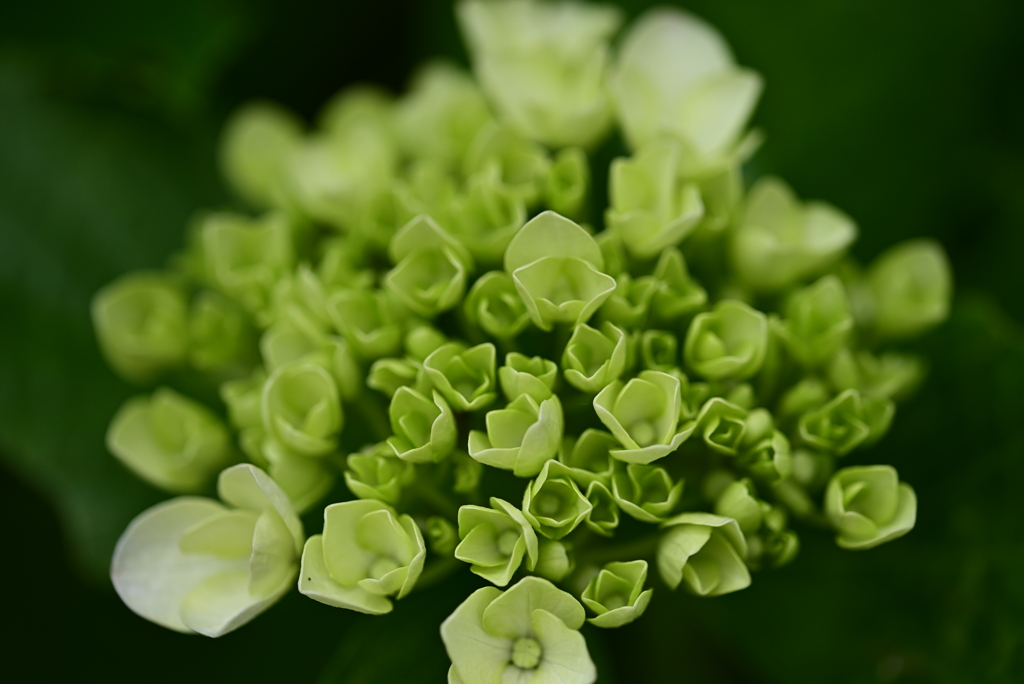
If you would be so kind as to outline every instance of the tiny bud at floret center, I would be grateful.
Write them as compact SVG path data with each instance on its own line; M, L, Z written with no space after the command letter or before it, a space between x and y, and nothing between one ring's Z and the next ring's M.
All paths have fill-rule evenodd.
M371 565L368 571L369 577L379 580L388 573L400 567L400 565L390 557L380 557Z
M532 638L520 638L515 641L512 653L512 663L517 667L524 669L535 669L539 664L542 652L542 648L538 641Z
M504 532L498 537L497 542L498 551L503 555L507 556L511 556L520 537L520 533L513 530L509 530Z

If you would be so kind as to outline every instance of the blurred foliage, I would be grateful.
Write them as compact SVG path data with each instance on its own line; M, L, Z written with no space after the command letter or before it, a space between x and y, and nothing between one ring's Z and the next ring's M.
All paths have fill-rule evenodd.
M102 436L117 405L133 391L103 365L90 327L87 307L94 290L128 269L158 265L181 243L184 225L197 209L228 203L215 169L215 136L226 111L248 97L276 98L307 116L340 86L365 79L399 89L416 63L433 54L463 59L448 1L353 3L208 0L45 2L0 5L0 458L0 504L11 535L4 571L6 602L22 629L9 646L5 674L30 666L35 678L101 671L108 680L394 682L441 682L446 664L436 626L470 589L465 575L409 600L391 617L373 619L332 610L295 595L237 634L215 642L171 634L132 616L106 588L106 570L113 544L130 518L162 496L131 476L104 449ZM801 196L826 198L855 217L863 230L857 253L866 259L907 236L934 235L945 244L953 260L959 293L951 321L915 348L932 359L930 380L900 414L889 436L857 461L893 463L921 497L917 530L898 542L866 553L843 552L823 533L806 532L801 560L781 571L758 573L750 590L708 601L677 595L654 602L646 619L612 633L587 633L608 682L1024 682L1024 500L1017 492L1023 478L1024 278L1018 264L1024 250L1024 91L1019 86L1024 5L1008 0L955 0L933 3L694 0L685 6L721 28L743 63L763 72L768 86L755 120L769 135L751 170L785 176ZM22 485L42 495L57 513L57 521ZM59 539L67 540L77 572L70 572ZM652 3L624 2L631 15Z

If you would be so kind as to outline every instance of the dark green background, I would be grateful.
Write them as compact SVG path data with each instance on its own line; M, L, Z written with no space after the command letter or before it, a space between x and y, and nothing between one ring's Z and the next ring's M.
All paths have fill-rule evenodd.
M218 128L231 107L253 96L277 99L308 116L339 87L361 79L400 89L414 64L433 54L463 59L449 3L184 0L69 0L0 3L0 495L3 640L0 675L4 682L102 676L107 681L259 681L377 683L442 681L446 663L436 626L469 590L467 576L406 600L386 619L335 611L294 594L241 631L216 641L168 633L132 615L111 591L105 572L113 543L130 518L162 496L127 474L102 447L106 422L132 390L103 366L86 310L93 291L127 269L158 265L181 243L184 224L197 208L223 205L228 198L216 175L214 151ZM828 199L857 218L863 234L855 252L865 260L904 237L931 235L944 242L954 265L958 290L950 322L914 347L930 356L933 370L920 395L900 412L889 437L855 461L893 463L920 494L919 524L911 536L867 553L843 552L825 534L806 532L801 556L786 570L758 574L751 589L721 599L697 600L660 591L646 619L615 632L587 632L605 681L707 683L1024 682L1024 368L1024 2L957 0L951 2L696 0L687 6L722 29L742 62L762 72L768 85L754 121L769 135L753 169L783 175L804 197ZM628 2L630 15L648 3Z

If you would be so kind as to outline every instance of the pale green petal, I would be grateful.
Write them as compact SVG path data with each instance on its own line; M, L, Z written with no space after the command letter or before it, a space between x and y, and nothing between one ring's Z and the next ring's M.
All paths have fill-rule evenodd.
M146 272L136 272L121 277L98 292L93 299L91 309L93 322L101 349L107 362L122 376L135 382L147 381L164 371L182 364L185 360L189 342L187 322L188 307L181 284L165 274Z
M253 551L253 534L261 514L243 510L235 510L224 512L206 519L187 529L180 535L179 546L182 552L188 554L200 554L214 556L225 559L249 558Z
M367 570L376 558L376 553L362 547L357 538L357 530L361 519L367 514L379 511L391 511L390 507L376 500L354 500L330 505L324 511L324 559L331 576L340 583L346 586L351 586L367 576Z
M265 472L249 464L241 464L224 470L220 475L218 481L218 494L223 501L239 508L260 513L269 508L273 508L279 516L292 536L296 555L300 552L305 538L302 525L287 495Z
M945 320L948 316L952 294L952 276L948 258L942 246L933 240L919 239L901 243L889 249L873 262L867 274L867 285L871 294L873 327L880 337L893 339L910 337L921 333Z
M521 228L507 248L504 259L505 272L511 273L542 258L551 256L574 257L587 262L600 271L604 265L604 259L599 246L592 236L576 223L559 215L552 211L545 211L528 222Z
M251 203L259 207L281 207L286 205L284 169L286 159L299 146L303 133L302 123L293 113L271 103L255 102L240 107L230 118L225 126L220 145L220 164L225 176L236 191Z
M386 614L392 610L392 603L388 598L367 592L357 586L344 587L331 577L325 562L321 535L316 535L309 538L303 551L298 586L300 593L327 605L374 615Z
M695 16L677 9L660 8L650 11L637 20L624 39L611 81L611 87L617 111L627 139L634 149L663 133L674 135L704 156L721 154L734 144L753 109L760 91L760 79L755 73L735 67L728 45L716 30Z
M252 553L249 564L250 576L249 592L254 596L268 596L286 579L294 577L295 561L299 559L290 534L279 515L272 509L266 509L259 517L251 538Z
M150 621L179 632L193 632L182 620L180 611L183 600L206 578L215 573L235 569L246 570L248 562L247 556L229 561L213 556L187 554L180 549L179 540L184 533L205 521L224 514L226 510L221 504L207 498L180 497L160 504L139 515L122 534L114 551L111 567L111 580L119 596L131 610Z
M497 598L483 611L482 623L487 633L512 640L523 637L533 637L532 623L533 611L540 609L548 612L560 619L569 629L578 630L585 621L585 611L578 601L569 594L557 588L547 580L535 577L525 577Z
M597 678L597 670L589 654L584 637L577 631L578 627L549 611L546 606L533 609L531 618L533 629L542 648L541 662L537 670L536 678L531 680L537 684L592 684ZM485 625L487 616L485 612Z
M164 489L175 492L195 492L205 487L215 474L235 458L228 433L217 417L200 404L167 388L160 388L150 397L143 396L130 399L119 409L108 430L106 439L108 448L117 458L143 479Z
M182 604L181 613L183 623L193 630L206 636L217 637L243 626L271 606L293 586L297 569L292 565L278 586L263 595L254 596L249 590L249 572L245 570L228 571L210 576L191 591Z
M460 679L467 684L499 684L502 673L511 656L512 642L508 639L493 635L484 629L483 616L487 607L503 592L493 587L485 587L473 592L441 625L440 632L447 652Z

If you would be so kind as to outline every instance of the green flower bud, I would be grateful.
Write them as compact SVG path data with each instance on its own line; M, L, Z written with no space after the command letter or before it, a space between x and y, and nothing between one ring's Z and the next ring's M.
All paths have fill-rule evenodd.
M642 365L647 369L666 373L670 373L678 368L678 341L675 336L668 332L656 330L646 330L641 334L640 343Z
M836 397L820 408L807 412L800 417L798 424L798 433L802 441L812 447L842 456L864 443L871 434L871 427L867 424L861 397L856 390L847 390Z
M530 395L524 394L514 399L505 409L489 411L485 417L487 432L472 430L469 434L468 450L471 457L483 464L511 471L518 477L532 477L540 473L546 461L555 457L563 438L564 422L562 407L558 397L553 395L538 404Z
M290 451L279 443L271 439L264 439L258 447L263 458L268 464L268 472L288 496L297 512L301 514L307 511L331 490L335 482L334 471L319 459L310 458Z
M371 239L376 237L367 233L362 223L366 214L374 210L373 202L389 190L396 168L397 158L391 141L367 134L359 125L349 129L316 134L307 138L290 157L287 171L292 193L305 215L342 231L359 231Z
M786 320L775 328L777 332L794 358L805 366L815 366L828 359L847 342L853 333L854 323L846 293L840 280L834 276L826 276L812 285L794 293L786 305Z
M365 245L359 240L351 236L327 238L323 243L323 252L319 263L317 272L321 282L331 291L342 289L366 289L372 286L374 279L373 271L366 268L365 257Z
M887 339L900 339L917 335L944 321L948 316L952 294L952 277L948 259L942 246L933 240L921 239L903 242L889 249L873 262L866 276L867 288L871 295L873 328L879 337Z
M526 569L532 570L537 563L539 550L537 536L521 511L503 500L491 497L491 508L468 505L460 507L458 517L460 543L453 552L456 558L471 565L471 571L498 586L506 586L515 572L525 560Z
M270 375L263 389L261 410L263 426L267 433L283 447L297 454L307 456L322 456L334 451L337 445L337 436L343 425L343 414L336 383L329 373L321 366L310 363L296 363L280 367Z
M597 615L589 620L595 626L603 628L613 628L622 626L638 619L645 611L653 594L653 589L644 590L648 569L647 562L642 560L628 562L615 562L606 564L598 574L589 583L581 596L582 603Z
M429 382L422 370L422 365L407 359L386 358L379 359L373 363L367 376L366 384L371 388L379 391L391 397L402 387L410 387L422 393L430 389Z
M639 375L626 383L616 380L602 390L594 399L594 407L600 419L622 445L624 449L610 451L613 458L630 463L647 464L673 453L692 433L695 426L689 423L677 430L681 409L680 381L677 377L656 371L642 371Z
M569 544L549 539L540 539L538 562L534 571L539 576L555 582L561 581L575 569L575 562L571 554Z
M277 283L291 271L295 260L292 239L292 228L285 215L273 213L256 220L230 213L213 213L203 220L200 231L205 274L209 284L253 313L261 313L270 303L271 295Z
M438 555L445 556L452 555L459 540L457 530L451 522L444 518L437 516L431 516L426 520L425 530L428 543L432 552Z
M447 168L436 160L426 159L418 159L411 163L406 174L406 178L401 178L396 181L394 187L395 206L401 210L395 214L409 217L407 221L398 223L399 227L420 214L430 215L436 220L447 222L451 217L451 205L455 201L458 191L456 180L452 170Z
M666 470L660 467L630 464L614 473L612 480L612 493L616 503L625 513L642 522L659 523L669 516L680 500L684 484L683 480L673 483Z
M500 181L497 168L490 168L479 172L469 178L467 192L453 199L449 208L449 218L443 223L450 231L469 251L474 258L487 265L500 264L504 253L510 241L526 221L526 209L522 197Z
M274 104L263 102L256 102L242 106L230 117L223 132L220 147L220 164L222 172L234 190L255 206L262 208L286 208L289 204L285 174L287 160L300 145L303 135L303 124L294 114Z
M864 443L865 447L873 444L885 435L891 425L895 412L895 403L890 399L883 397L870 397L862 396L861 403L864 420L870 430L870 435Z
M562 361L563 372L567 382L581 391L596 394L621 376L626 369L627 353L627 337L621 329L610 323L605 323L600 331L582 323L577 325L563 352Z
M744 444L746 435L748 414L746 410L735 404L721 398L715 397L708 401L702 408L697 421L705 444L713 450L724 455L733 456L737 455Z
M615 462L609 453L619 445L613 435L599 430L587 429L577 439L567 438L558 456L560 462L569 469L572 479L582 487L587 487L593 482L598 480L606 484L610 484Z
M188 309L184 293L181 288L171 277L152 272L136 272L122 277L102 289L94 296L92 304L92 317L100 347L108 363L124 378L137 382L147 381L166 370L184 363L189 344Z
M793 455L792 481L805 488L814 490L823 488L835 469L835 459L831 454L801 449L797 449Z
M540 534L551 539L561 539L572 531L588 517L592 506L573 481L571 470L557 461L549 460L544 465L537 477L526 489L522 508L524 516Z
M330 505L325 509L323 534L310 537L305 544L299 581L299 592L327 605L375 615L391 612L393 605L388 597L403 598L412 590L422 571L426 554L425 542L417 525L409 515L399 515L388 505L376 500L355 500Z
M327 303L327 311L334 326L345 338L359 356L365 359L374 359L396 355L401 348L403 332L401 324L402 316L398 308L387 296L384 292L369 290L350 290L336 293L330 297Z
M506 193L519 202L521 212L525 213L525 208L535 206L540 195L550 164L544 147L523 137L510 128L493 122L478 134L466 156L464 172L467 177L491 179Z
M441 625L441 635L452 664L448 681L466 684L493 684L499 682L525 682L571 684L593 684L597 678L597 672L587 650L585 639L578 631L585 621L585 610L571 595L558 589L547 580L536 577L526 577L505 592L493 587L479 589L469 596Z
M730 403L734 404L745 410L752 408L755 404L757 400L753 387L750 383L739 383L730 388L724 395L724 399Z
M767 435L756 440L751 440L749 436L751 432L750 417L748 417L747 426L746 448L740 458L739 465L757 480L769 483L775 483L787 477L792 469L792 454L790 442L783 433L777 430L771 430Z
M493 271L485 274L476 281L466 297L464 304L464 309L467 319L488 334L501 340L508 340L517 336L529 325L530 316L517 291L513 279L503 272Z
M435 61L423 67L413 79L409 93L399 104L396 113L396 130L405 152L414 158L433 160L444 168L454 169L460 166L468 148L478 133L491 119L485 100L472 78L453 65Z
M245 312L228 299L212 291L203 291L196 297L189 314L189 336L188 357L190 365L200 371L228 372L251 366L254 355L254 331Z
M267 309L259 314L259 322L264 325L285 321L303 330L323 332L330 328L330 321L326 309L327 291L316 272L307 264L301 264L293 273L278 280L272 291L270 303Z
M586 322L615 290L615 280L602 272L604 261L600 248L594 238L576 224L550 211L546 211L531 220L516 234L505 253L505 270L512 276L518 291L534 323L543 330L550 330L554 323L561 322L576 324Z
M680 420L685 421L695 420L711 394L711 388L707 383L695 382L690 382L686 375L677 369L672 374L680 379L681 405Z
M829 521L838 534L836 541L842 548L858 550L868 549L904 535L913 528L916 520L916 495L910 485L899 481L896 470L889 466L856 466L842 469L836 472L829 483L825 496L825 511Z
M634 279L627 273L621 273L616 279L616 289L601 308L600 313L603 320L612 322L624 328L639 328L645 326L649 316L652 302L659 289L659 284L653 276L645 276Z
M422 394L408 387L401 387L394 394L389 409L390 422L395 435L388 438L387 443L399 458L410 463L436 463L449 455L454 448L458 433L453 413L442 396L436 390L432 394L432 401Z
M786 183L776 178L763 178L755 183L749 192L744 213L731 239L730 254L733 267L744 283L757 290L775 291L824 271L841 257L857 237L857 228L852 219L830 205L819 202L809 202L802 206Z
M756 72L736 66L728 45L716 30L691 14L675 9L660 8L647 12L634 23L622 42L617 62L611 76L610 86L619 120L629 145L635 149L663 134L669 134L684 142L700 157L713 158L722 155L733 147L755 106L762 88L761 78Z
M917 357L895 353L887 353L876 356L865 350L854 351L843 347L832 359L827 368L829 380L837 391L856 389L864 396L885 397L899 400L912 393L923 378L925 373L924 363Z
M672 248L662 252L655 268L654 274L657 284L651 303L651 310L657 320L672 321L703 308L707 301L707 292L689 275L683 255L678 249Z
M701 596L717 596L743 589L750 585L751 578L744 561L747 554L747 544L736 520L706 513L683 513L667 521L662 525L667 529L659 544L657 555L658 568L663 580L674 590L684 580L688 591Z
M266 372L261 368L256 368L248 378L225 382L220 387L220 395L227 407L230 422L236 429L241 430L245 428L262 426L262 395L267 376Z
M719 495L715 503L715 514L722 517L734 519L744 534L752 534L760 529L765 516L771 509L770 505L758 499L752 483L746 479L733 482Z
M259 345L262 358L267 369L272 371L283 365L304 360L313 361L321 347L326 344L326 335L315 330L303 330L285 320L273 324L261 336Z
M621 236L613 231L605 230L595 236L595 240L598 244L605 262L604 272L615 278L628 271L627 257Z
M298 557L304 537L301 523L282 489L259 468L244 463L223 471L218 480L218 493L227 506L207 498L181 497L162 503L135 517L118 541L111 565L111 579L119 596L131 610L148 620L175 631L218 637L242 626L271 606L294 586Z
M588 528L600 535L611 538L620 521L619 507L611 490L601 480L594 480L587 487L585 495L592 507L590 513L585 521Z
M624 245L633 256L642 259L652 258L667 248L677 245L687 237L704 215L704 209L699 189L695 183L682 182L678 179L681 150L678 142L667 139L659 139L644 146L630 159L616 159L611 163L609 188L611 205L606 214L606 222L610 229L620 234Z
M389 93L374 86L357 85L347 87L333 96L321 109L317 117L321 126L330 134L335 135L356 132L388 142L394 137L394 101Z
M473 459L466 452L458 451L452 457L454 462L453 477L454 482L452 488L457 493L473 495L477 492L484 468L483 464Z
M411 483L415 476L413 464L395 458L390 447L385 444L379 444L347 457L347 468L344 474L345 483L352 494L361 499L374 499L394 506L398 504L404 487Z
M471 53L477 78L500 114L523 135L551 147L579 146L591 147L604 136L611 122L611 114L605 87L609 40L621 23L621 13L614 7L572 2L554 4L532 0L494 3L477 0L464 0L456 6L459 23Z
M150 396L141 396L130 399L119 409L108 430L106 438L108 449L124 464L143 479L163 489L178 493L200 491L233 457L230 435L217 417L201 405L167 388L160 388Z
M468 348L459 343L448 343L434 351L424 362L424 369L429 379L435 387L456 411L477 411L492 403L496 397L496 350L493 344L487 343Z
M447 337L441 332L429 325L417 325L406 334L404 344L407 354L412 360L422 363L429 355L448 342Z
M558 366L552 361L541 357L527 357L516 352L512 352L506 355L505 365L498 369L498 379L505 397L511 402L522 395L528 395L539 403L551 397L557 381Z
M764 314L736 300L721 300L713 311L699 314L693 319L688 330L684 346L684 355L687 365L703 377L713 380L749 378L762 367L766 356L768 331L767 320Z
M558 152L548 170L544 187L545 204L558 214L574 219L579 219L585 210L590 182L590 169L586 154L583 150L577 147L567 147Z
M433 220L426 216L419 216L400 230L391 241L389 254L396 265L384 278L384 287L414 313L427 318L431 318L458 305L461 301L465 292L467 276L472 267L472 262L463 247L439 228Z
M794 418L823 406L829 399L831 395L826 384L814 376L803 379L787 391L780 399L777 413L780 419Z

